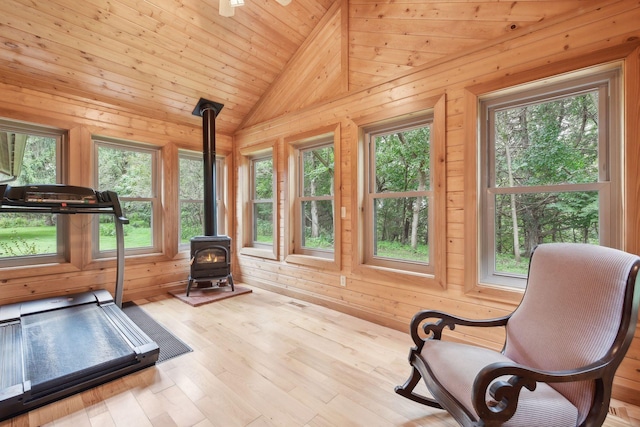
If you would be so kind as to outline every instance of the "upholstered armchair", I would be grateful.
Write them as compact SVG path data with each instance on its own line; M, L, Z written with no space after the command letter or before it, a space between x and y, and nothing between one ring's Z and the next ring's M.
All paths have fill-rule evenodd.
M465 319L428 309L417 313L411 321L411 336L416 345L410 350L409 361L413 371L405 384L396 388L397 393L419 403L447 410L462 426L600 426L607 416L614 375L632 341L638 317L640 287L636 283L640 260L638 256L602 246L583 244L544 244L537 247L531 258L526 289L522 301L513 313L503 317L489 320ZM453 329L458 325L481 327L505 327L506 340L501 352L442 339L445 328ZM420 395L414 389L422 378L432 396Z

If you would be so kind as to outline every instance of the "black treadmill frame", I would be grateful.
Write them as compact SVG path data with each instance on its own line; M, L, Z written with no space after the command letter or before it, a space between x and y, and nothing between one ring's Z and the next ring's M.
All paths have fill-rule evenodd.
M117 255L115 300L106 289L5 305L0 307L0 342L4 343L0 351L0 422L20 414L155 364L159 354L159 347L121 310L124 274L124 237L123 226L129 221L124 216L116 193L111 191L99 192L83 187L57 185L34 187L51 189L55 191L84 192L94 191L97 203L51 202L26 202L17 198L8 198L7 194L16 195L25 187L14 188L13 194L10 187L3 184L0 188L0 212L13 212L71 214L111 214L115 216ZM119 334L131 347L131 355L80 370L33 387L27 375L23 332L20 317L43 312L60 310L85 304L94 305L104 313L115 333Z
M0 213L42 213L65 214L110 214L115 216L116 246L116 281L114 293L116 305L121 308L122 304L124 272L124 237L123 224L128 224L129 220L124 215L117 194L112 191L99 192L87 187L55 184L51 185L16 187L11 187L7 185L0 185L1 200ZM22 196L27 188L47 189L60 192L69 192L86 193L93 192L98 202L89 204L80 202L76 203L68 202L61 203L57 202L26 202L17 198L10 198L11 195L16 194Z

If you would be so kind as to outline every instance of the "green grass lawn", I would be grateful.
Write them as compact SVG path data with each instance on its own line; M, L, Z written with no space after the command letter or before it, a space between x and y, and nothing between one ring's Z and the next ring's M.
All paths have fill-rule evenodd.
M378 241L377 256L388 258L408 261L427 262L429 258L429 250L428 245L419 244L415 250L409 245L404 245L399 242Z
M22 227L0 228L0 257L7 257L29 255L55 253L57 245L56 240L56 226L43 226L39 227Z
M7 257L56 253L56 226L39 226L32 227L0 228L0 257ZM413 261L428 261L429 250L427 245L419 245L415 251L408 245L403 245L397 242L378 242L378 256L394 259ZM125 248L151 247L151 228L136 228L125 225ZM512 256L498 255L496 265L498 271L522 274L527 275L529 259L523 258L520 263L515 263ZM101 236L101 250L116 250L116 243L115 232L113 236ZM328 244L319 245L314 247L331 248Z
M57 245L56 238L56 226L38 226L36 227L22 227L0 228L0 257L8 257L41 254L46 254L55 253ZM125 248L143 247L147 247L151 246L151 230L148 228L139 228L127 227L125 224ZM111 250L116 249L116 239L115 232L113 236L101 236L100 250Z

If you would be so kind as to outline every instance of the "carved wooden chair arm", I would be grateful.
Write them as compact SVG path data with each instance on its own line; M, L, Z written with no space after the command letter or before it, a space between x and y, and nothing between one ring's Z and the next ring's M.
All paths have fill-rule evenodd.
M493 363L483 368L476 377L473 388L473 403L479 417L484 420L490 420L502 423L509 419L514 415L517 408L520 391L524 387L531 391L535 390L537 382L547 383L568 382L590 380L602 377L602 372L606 367L608 361L601 360L597 362L578 369L558 371L548 371L535 369L514 363L504 362ZM509 376L508 380L496 380L498 377ZM487 389L492 400L487 402Z
M436 310L422 310L414 315L411 321L410 326L411 336L419 351L421 350L425 339L433 339L440 340L442 335L442 331L446 326L452 331L456 325L478 327L494 327L506 325L510 315L498 318L490 319L482 319L478 320L463 318ZM424 322L429 319L433 319L433 322ZM420 328L425 335L420 335ZM426 338L422 337L426 335Z

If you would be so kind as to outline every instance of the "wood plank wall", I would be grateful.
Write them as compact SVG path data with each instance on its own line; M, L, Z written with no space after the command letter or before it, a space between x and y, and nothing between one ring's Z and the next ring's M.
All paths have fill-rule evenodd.
M244 126L248 126L294 111L322 102L343 92L343 70L347 65L342 63L342 26L340 2L338 0L327 12L320 23L290 61L288 66L259 101L244 121ZM304 96L299 95L304 92Z
M633 166L640 157L640 56L640 2L629 0L609 2L581 1L576 13L565 19L548 18L515 32L507 20L496 34L487 35L483 44L471 43L459 54L446 41L452 36L445 25L429 38L434 56L416 46L420 39L403 34L403 25L392 26L397 33L390 46L381 46L374 35L382 24L366 0L337 1L341 8L312 38L320 46L333 49L325 58L340 58L339 78L332 68L321 74L315 69L286 73L260 105L277 105L282 92L276 89L295 83L293 93L304 93L304 85L290 80L303 75L316 84L312 103L293 97L294 109L281 108L266 114L267 108L257 106L249 126L234 135L218 135L218 153L227 156L230 171L228 204L231 232L243 207L235 183L242 179L233 166L240 151L250 152L251 147L274 143L278 154L278 180L279 216L283 219L288 179L285 140L289 136L340 123L342 169L341 203L347 214L339 223L341 238L340 271L329 271L289 264L284 261L287 221L280 220L278 260L241 255L235 246L234 273L238 280L341 310L404 331L410 318L419 308L434 307L471 317L492 317L512 310L520 295L481 296L474 292L469 283L473 262L468 250L475 245L473 177L466 173L474 164L475 124L472 112L477 93L621 58L626 61L627 161ZM358 125L370 120L391 117L434 105L436 100L446 99L446 254L443 286L393 275L373 277L364 273L358 264L358 166ZM201 150L201 127L166 122L162 117L147 117L87 99L75 92L55 93L53 86L41 92L21 88L19 84L0 84L0 116L69 130L71 150L70 184L87 185L91 182L91 134L157 145L163 152L163 252L153 256L127 258L125 276L125 300L150 296L184 284L188 269L188 253L177 251L177 149ZM3 269L0 279L0 304L114 285L114 261L92 261L89 254L88 233L75 235L70 264ZM616 378L616 398L640 404L640 339L636 338ZM628 169L626 207L627 249L640 254L640 179L636 167ZM458 330L458 338L496 348L502 335L493 331L475 335ZM567 2L548 2L541 10L540 2L495 2L498 6L514 5L537 11L569 6ZM366 9L372 15L367 19L354 18ZM340 275L345 275L347 287L340 287ZM393 51L407 46L404 57ZM310 58L310 53L300 52L298 58ZM241 235L234 234L236 243L242 241ZM333 50L340 39L340 52ZM302 66L305 59L292 62ZM399 71L401 76L388 80Z
M352 90L369 87L372 83L381 82L398 75L398 72L408 71L475 46L482 42L493 40L528 27L532 23L540 22L587 6L595 2L569 0L551 1L477 2L439 1L423 2L419 0L385 1L350 0L348 4L349 12L349 85Z
M92 135L144 143L160 148L162 159L162 193L163 215L162 252L154 255L127 257L125 264L124 301L163 293L169 288L186 286L189 271L188 251L178 252L178 224L177 197L178 149L185 149L202 152L202 127L178 125L147 117L140 116L64 94L53 95L4 84L0 84L0 117L68 130L70 158L68 166L69 184L93 187L92 155L93 151ZM72 233L71 262L58 265L4 268L0 269L0 304L74 293L97 288L107 288L112 292L115 284L115 260L91 260L90 229L89 222L93 216L79 215L71 217L73 230L82 230L78 233ZM218 154L226 157L229 172L232 164L231 137L218 134L216 143Z
M522 296L516 292L482 295L473 281L474 252L467 249L477 245L475 218L475 175L469 172L475 170L476 127L474 109L478 95L488 91L615 60L625 61L626 92L637 96L626 96L627 126L627 193L625 204L631 213L626 219L626 249L638 253L640 249L638 206L640 182L636 168L640 139L638 124L640 117L638 47L640 43L640 1L620 1L584 8L576 13L530 25L526 30L510 32L460 53L436 59L397 78L361 91L356 90L325 102L252 125L234 134L234 152L250 153L252 147L274 141L278 158L279 211L282 219L288 198L288 181L286 137L339 122L341 127L342 186L340 203L346 210L346 216L339 220L337 233L341 233L340 271L332 271L286 263L285 245L279 244L277 260L241 255L234 260L239 279L247 283L321 304L405 331L410 318L418 310L425 307L441 309L474 318L494 317L512 310ZM358 148L358 125L371 120L393 117L423 108L444 95L446 99L446 233L446 286L438 286L425 279L408 280L404 275L366 275L358 261L358 223L359 217L357 152ZM616 397L639 404L640 376L640 339L636 338L616 378ZM484 331L474 334L459 330L456 338L497 348L503 338L501 333ZM363 59L354 58L362 48L351 44L349 83L356 87L376 77L361 77L367 65L358 65ZM286 221L280 221L280 242L287 240L289 231ZM242 212L242 201L239 193L235 212ZM340 275L346 276L346 288L340 285ZM244 241L239 228L235 242ZM350 8L366 6L352 1ZM240 173L235 181L244 179Z

